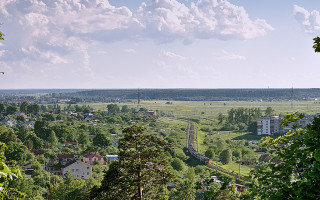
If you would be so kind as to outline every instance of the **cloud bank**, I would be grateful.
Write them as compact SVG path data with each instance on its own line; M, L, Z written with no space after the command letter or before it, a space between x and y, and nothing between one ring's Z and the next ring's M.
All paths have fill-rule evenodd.
M72 63L74 61L66 59L66 55L76 52L82 54L83 63L82 70L88 70L91 74L88 46L101 42L111 42L123 40L138 41L148 39L158 43L164 43L176 41L181 41L185 43L191 43L198 39L247 40L266 35L268 31L274 30L264 19L251 19L244 8L230 3L226 0L200 0L189 5L173 0L153 0L150 4L142 3L137 10L130 10L127 6L115 7L105 0L3 0L0 3L0 18L4 21L1 29L6 35L6 41L2 43L0 56L3 61L16 62L34 61L57 65ZM166 56L176 57L178 56L167 51ZM305 21L318 20L316 18L308 17ZM318 14L310 14L311 17Z
M320 12L316 10L314 10L310 12L304 8L297 5L294 5L293 8L293 14L298 23L300 24L302 28L305 33L313 33L320 32Z

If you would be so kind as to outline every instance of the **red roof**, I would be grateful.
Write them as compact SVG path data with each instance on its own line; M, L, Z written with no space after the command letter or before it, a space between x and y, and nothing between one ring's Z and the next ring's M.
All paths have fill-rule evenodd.
M74 158L74 155L72 154L60 154L56 156L58 157L56 158L61 159Z
M75 145L78 143L76 142L66 142L63 144Z
M103 156L95 154L90 154L83 156L86 158L91 158L95 157L99 158L103 158Z
M33 149L31 150L30 151L30 152L37 156L37 155L41 155L44 154L44 150L41 150Z

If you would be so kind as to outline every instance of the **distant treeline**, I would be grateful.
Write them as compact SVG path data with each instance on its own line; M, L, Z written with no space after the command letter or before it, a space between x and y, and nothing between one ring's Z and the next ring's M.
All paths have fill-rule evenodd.
M69 99L71 103L94 101L99 102L109 102L137 100L139 95L141 100L165 100L169 101L173 100L180 101L254 101L261 100L265 101L280 100L310 100L320 97L320 88L306 89L291 89L286 89L140 89L138 93L138 89L103 89L99 90L73 89L46 89L24 90L0 90L0 101L9 100L17 100L23 98L26 100L42 100L42 101L53 98L57 100L62 99ZM36 98L31 94L43 94Z
M253 89L140 89L139 91L141 100L156 100L154 99L162 100L193 101L227 101L236 100L242 101L255 100L259 100L261 99L265 101L278 100L291 100L292 98L295 100L307 100L316 98L320 97L320 89ZM116 90L102 90L82 91L73 93L65 94L63 95L69 95L75 97L104 98L125 100L132 99L138 99L138 90L129 89L125 89L121 90L120 89Z

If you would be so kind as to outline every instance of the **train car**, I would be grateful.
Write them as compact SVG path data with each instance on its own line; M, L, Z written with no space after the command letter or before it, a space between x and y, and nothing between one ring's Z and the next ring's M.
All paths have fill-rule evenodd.
M195 150L193 146L194 138L194 128L193 124L190 125L189 134L188 149L191 155L198 160L206 165L209 165L209 158L201 154Z

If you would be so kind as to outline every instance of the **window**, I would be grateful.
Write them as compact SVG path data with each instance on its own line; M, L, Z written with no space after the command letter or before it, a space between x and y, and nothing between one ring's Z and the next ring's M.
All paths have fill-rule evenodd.
M87 172L87 175L89 175L89 172Z
M86 168L89 170L89 167Z
M72 169L72 172L74 172L74 169Z
M78 169L76 169L76 172L78 172Z

